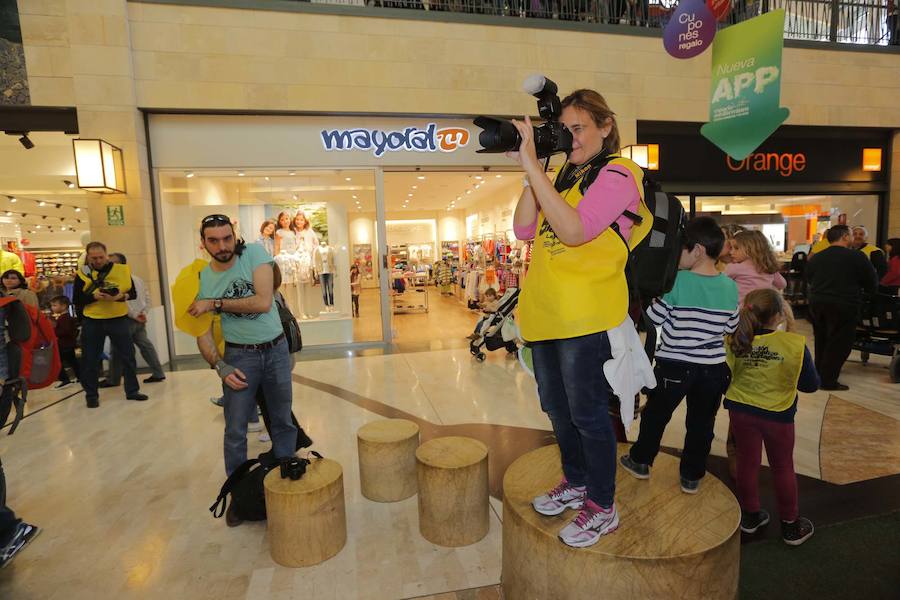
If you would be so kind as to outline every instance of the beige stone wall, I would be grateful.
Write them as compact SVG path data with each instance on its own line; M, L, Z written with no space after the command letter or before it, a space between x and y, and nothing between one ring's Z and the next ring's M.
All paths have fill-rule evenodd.
M548 73L564 90L588 86L602 91L619 117L624 143L635 140L637 119L704 121L708 112L710 54L686 61L669 58L658 38L526 28L150 4L112 0L19 0L29 79L34 105L76 105L83 136L100 136L124 148L127 166L128 198L103 197L92 203L91 220L95 235L132 256L137 272L151 283L155 304L159 301L144 134L138 108L216 109L463 114L518 114L535 112L534 100L520 90L523 79L536 71ZM784 52L782 104L792 109L788 124L900 127L900 55L786 48ZM127 228L105 228L105 204L126 204ZM891 231L898 233L900 202L891 211ZM898 197L897 158L894 154L894 198Z
M81 137L98 137L122 148L125 162L126 195L95 195L88 204L92 238L105 242L110 250L125 253L133 270L149 285L153 306L161 303L152 214L148 165L143 120L135 90L132 62L128 4L125 0L19 0L20 17L33 105L77 106ZM126 226L106 226L106 209L107 205L124 205Z

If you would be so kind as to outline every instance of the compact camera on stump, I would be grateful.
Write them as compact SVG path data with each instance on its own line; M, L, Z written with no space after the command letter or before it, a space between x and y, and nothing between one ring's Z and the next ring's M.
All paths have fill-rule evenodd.
M558 121L562 111L557 85L542 75L534 75L526 79L523 85L524 90L536 97L539 114L546 122L539 126L535 126L533 135L538 158L547 158L554 154L562 152L568 154L572 148L572 134ZM482 147L477 153L499 153L518 150L521 142L521 137L515 127L510 121L486 116L480 116L474 120L474 124L484 130L479 133L479 143Z

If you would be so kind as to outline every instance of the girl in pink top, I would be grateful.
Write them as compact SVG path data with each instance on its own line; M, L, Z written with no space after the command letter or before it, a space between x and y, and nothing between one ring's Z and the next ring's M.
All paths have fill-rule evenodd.
M726 275L734 280L738 286L739 302L743 302L744 297L751 291L756 289L769 288L782 291L786 286L786 282L779 272L779 266L772 247L761 231L748 230L735 233L731 254L732 262L726 265L725 270Z

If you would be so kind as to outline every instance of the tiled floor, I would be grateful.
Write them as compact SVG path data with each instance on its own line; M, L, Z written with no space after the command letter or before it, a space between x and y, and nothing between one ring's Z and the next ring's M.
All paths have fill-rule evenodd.
M44 527L41 537L0 576L0 598L14 600L77 600L82 598L249 599L442 598L461 600L498 598L501 551L501 508L493 498L489 536L469 547L450 549L432 545L418 535L416 498L393 504L376 504L359 494L355 434L357 427L392 410L408 414L436 429L476 426L488 440L513 456L541 443L549 424L539 408L534 381L501 352L490 353L485 363L475 363L465 347L437 350L299 362L295 372L294 409L320 452L344 465L349 542L335 558L315 567L293 570L276 566L269 556L265 525L253 523L230 529L207 513L224 478L221 449L222 415L207 399L218 393L217 378L208 370L173 372L166 382L144 387L152 399L145 403L125 402L121 388L102 390L100 410L86 410L81 393L44 391L31 394L30 412L14 436L0 435L0 451L9 484L9 502L23 517ZM900 387L888 383L884 357L874 357L868 367L850 359L842 379L852 390L831 397L825 392L801 395L797 420L796 464L799 473L815 478L851 469L846 459L858 451L857 445L838 442L855 437L896 443L900 409ZM674 417L662 443L680 448L684 433L682 408ZM723 457L727 414L720 412L712 453ZM852 480L900 472L900 462L874 471L854 468ZM251 435L251 455L266 448Z

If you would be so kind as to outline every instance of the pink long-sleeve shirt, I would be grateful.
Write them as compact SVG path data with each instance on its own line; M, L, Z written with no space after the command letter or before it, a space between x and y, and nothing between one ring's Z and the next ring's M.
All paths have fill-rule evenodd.
M623 166L612 164L602 168L593 184L589 186L584 196L576 208L583 226L585 243L594 239L615 222L618 226L623 237L628 241L634 221L622 214L626 209L637 214L640 201L640 193L631 172ZM526 226L514 226L514 233L518 239L527 240L535 237L538 219Z
M751 291L763 288L769 288L779 290L783 290L786 286L786 280L778 273L771 274L758 272L754 264L750 259L739 263L730 263L726 265L725 272L728 277L734 280L738 287L739 302L743 302L745 296Z

